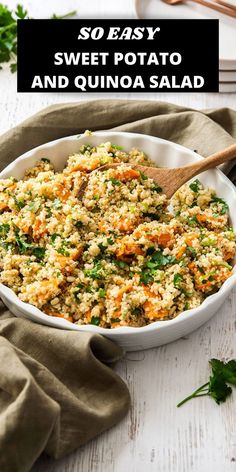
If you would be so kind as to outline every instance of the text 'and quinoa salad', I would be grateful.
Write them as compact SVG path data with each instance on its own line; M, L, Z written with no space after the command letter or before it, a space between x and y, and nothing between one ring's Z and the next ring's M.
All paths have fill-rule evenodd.
M232 262L236 248L236 236L229 224L227 203L216 195L213 189L206 188L197 180L182 187L169 202L155 182L138 171L126 165L127 162L144 165L154 165L143 152L133 148L128 154L120 147L108 142L95 147L83 144L77 154L69 156L65 169L57 173L48 159L42 159L27 171L23 179L18 181L13 178L0 179L0 281L12 289L22 301L34 305L49 315L61 317L78 324L91 324L107 328L126 326L140 327L155 321L172 319L183 311L199 306L207 296L217 291L232 272ZM102 171L95 170L105 164L121 162L119 167ZM79 188L86 177L87 183L84 194L79 198Z

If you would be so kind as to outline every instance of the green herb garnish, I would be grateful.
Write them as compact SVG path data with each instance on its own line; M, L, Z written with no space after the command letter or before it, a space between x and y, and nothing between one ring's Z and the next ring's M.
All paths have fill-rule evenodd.
M92 150L90 149L92 149L90 145L82 145L80 149L80 153L82 154L86 154L84 153ZM79 137L81 136L80 134Z
M37 259L41 260L43 259L45 255L46 249L42 247L35 247L32 249L32 253Z
M0 4L0 63L10 63L10 69L12 73L16 72L17 68L17 64L16 60L17 58L17 19L29 19L28 11L24 9L22 5L18 4L15 10L10 10L6 5ZM67 15L59 16L53 13L52 19L62 19L67 18L76 14L76 11L74 11L66 14Z
M93 325L99 326L97 325L99 325L101 320L100 321L100 317L96 316L92 316L90 323Z
M83 226L83 223L80 221L78 221L75 223L74 224L78 230L79 229Z
M157 192L157 193L161 193L162 191L162 189L159 185L155 184L152 188L151 186L151 190Z
M25 202L23 200L15 198L17 197L15 196L13 196L14 202L16 206L19 211L25 206Z
M147 285L151 282L153 282L155 277L156 271L165 266L169 264L173 264L176 262L176 258L173 256L168 255L164 255L162 251L158 250L160 251L154 251L151 256L150 260L147 261L142 268L142 271L140 277L141 282ZM150 254L150 252L151 248L149 248L148 250Z
M201 190L201 182L197 179L195 180L191 183L189 185L190 189L194 192L196 193L199 192L200 188Z
M143 181L144 180L148 180L148 176L147 176L141 171L139 171L140 175Z
M10 225L8 224L3 224L1 225L0 226L0 237L6 236L10 229Z
M38 259L40 260L43 259L45 254L46 250L45 248L39 246L35 246L31 243L26 240L22 237L20 237L18 232L16 232L15 237L17 246L18 246L20 254L24 254L29 253L33 255Z
M99 298L105 298L106 294L106 290L102 288L100 288L98 292Z
M116 265L118 267L122 269L126 268L130 265L124 261L119 260L115 260L114 262Z
M123 150L123 147L115 144L111 144L111 147L116 150Z
M120 318L111 318L111 323L116 323L120 322Z
M186 250L187 255L192 256L194 258L195 258L197 253L196 254L196 250L191 246L188 246Z
M198 223L198 219L197 221L196 215L191 216L193 217L187 217L187 221L190 226L196 226Z
M174 287L178 289L181 287L181 284L183 280L183 276L181 274L177 273L174 276Z
M220 212L221 215L223 215L227 213L228 213L229 209L229 207L227 203L226 203L224 199L214 196L211 201L210 203L218 203L222 204L222 208Z
M121 184L122 183L118 180L112 177L111 176L109 180L113 183L112 184L116 186L120 186Z
M96 279L102 279L104 276L102 267L100 262L97 262L92 269L85 270L85 275L95 280Z
M56 233L53 233L51 236L51 243L54 247L55 243L55 242L57 238L57 237L61 236L60 235Z
M176 406L179 407L191 399L196 398L202 396L209 396L216 401L217 404L223 403L232 392L232 388L227 384L236 385L236 360L231 360L225 363L217 359L212 359L209 361L212 371L208 382L204 384L183 400Z

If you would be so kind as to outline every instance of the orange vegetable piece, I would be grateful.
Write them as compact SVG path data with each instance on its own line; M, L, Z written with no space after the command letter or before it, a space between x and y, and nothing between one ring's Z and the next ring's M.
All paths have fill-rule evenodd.
M185 237L185 241L188 246L191 246L192 245L192 241L198 237L199 236L195 233L190 233Z
M146 316L151 320L156 320L166 318L168 314L168 310L166 309L162 309L158 310L157 311L155 306L152 302L148 301L142 306L144 306L145 316Z
M113 177L123 182L124 182L135 179L139 179L140 177L140 173L134 169L130 168L127 168L121 171L114 171L112 174Z
M47 230L45 221L43 221L38 217L37 216L33 225L33 237L34 239L38 239L46 234Z
M226 252L224 255L224 259L227 261L233 259L233 258L235 254L231 252Z
M90 323L91 321L91 310L89 310L85 313L84 318L85 322L86 320L86 323Z
M196 218L199 223L206 222L209 217L208 217L204 214L198 214L197 213Z
M98 157L90 157L89 159L86 157L82 158L81 157L79 161L71 170L70 168L70 173L77 171L86 172L90 172L94 170L100 166L101 165L100 158Z
M121 232L127 233L131 233L134 229L139 223L139 218L136 217L131 219L125 218L124 220L120 219L119 220L115 218L114 219L112 223L114 228L118 229Z
M68 316L62 313L50 311L50 310L45 309L44 312L50 316L63 318L67 320L68 321L73 322L73 320L72 316Z
M178 260L181 259L181 258L183 255L186 249L186 245L185 245L181 247L178 252L176 256L177 261Z
M141 255L143 254L143 250L136 244L129 242L127 242L123 241L117 251L116 255L118 259L124 259L128 256L137 255Z

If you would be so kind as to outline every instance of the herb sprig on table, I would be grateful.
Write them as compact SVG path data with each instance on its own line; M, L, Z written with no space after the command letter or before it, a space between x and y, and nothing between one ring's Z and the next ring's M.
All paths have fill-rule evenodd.
M191 399L196 398L203 396L210 396L218 404L226 401L227 397L231 395L233 389L227 384L236 385L236 360L231 360L225 363L217 359L211 359L209 363L211 367L211 374L208 382L204 384L183 400L176 406L179 407Z
M18 4L15 10L11 10L4 4L0 3L0 64L9 63L10 69L13 74L17 69L17 19L29 19L29 15L28 12L22 5ZM77 11L73 11L61 16L54 14L52 15L52 19L64 19L75 15Z

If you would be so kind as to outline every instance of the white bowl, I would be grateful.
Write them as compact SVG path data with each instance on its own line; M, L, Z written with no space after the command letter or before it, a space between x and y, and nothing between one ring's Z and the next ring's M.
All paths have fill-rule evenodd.
M60 318L48 316L32 305L22 302L10 288L0 284L0 295L3 301L16 316L24 317L36 322L59 328L98 333L102 334L116 342L128 351L145 349L165 344L175 340L191 332L210 319L213 314L218 310L235 284L236 280L236 272L226 281L218 292L208 297L198 308L185 311L172 320L154 322L144 327L121 327L113 329L107 329L91 325L78 326ZM159 165L170 167L182 166L202 158L194 152L184 147L162 139L140 134L116 132L97 132L90 136L74 136L53 141L38 147L26 153L14 161L0 173L0 178L6 178L12 175L18 179L22 178L25 170L34 165L37 160L45 157L49 158L57 170L62 169L69 155L77 151L82 144L87 143L94 145L108 141L123 146L127 151L134 147L141 149ZM236 231L236 214L234 210L236 203L236 189L227 177L218 169L203 172L199 177L203 184L214 188L219 196L224 198L229 203L231 223Z

